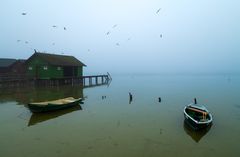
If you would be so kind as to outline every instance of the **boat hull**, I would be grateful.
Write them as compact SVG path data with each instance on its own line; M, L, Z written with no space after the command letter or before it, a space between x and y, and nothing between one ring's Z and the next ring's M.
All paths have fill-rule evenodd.
M70 102L62 105L50 103L47 105L38 105L33 103L28 104L28 106L31 111L32 112L36 113L45 112L49 112L53 111L58 110L69 108L80 104L78 103L81 103L82 99L77 99L76 101Z
M206 128L212 124L212 122L206 123L199 123L201 124L197 123L190 118L185 114L184 115L185 119L185 123L189 126L194 130L198 130Z

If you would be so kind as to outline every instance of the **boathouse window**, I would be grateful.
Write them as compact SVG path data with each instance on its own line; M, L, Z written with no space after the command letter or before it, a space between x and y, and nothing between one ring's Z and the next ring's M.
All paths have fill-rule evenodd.
M32 70L32 67L30 66L27 68L30 70Z
M57 70L61 70L61 67L57 67Z
M48 70L48 67L46 66L43 67L44 70Z

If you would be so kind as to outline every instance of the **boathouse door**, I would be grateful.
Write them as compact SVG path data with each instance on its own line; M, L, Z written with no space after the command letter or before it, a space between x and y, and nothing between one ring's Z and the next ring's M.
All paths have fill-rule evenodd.
M63 67L64 77L76 77L77 75L77 67L73 67L67 66L69 67Z

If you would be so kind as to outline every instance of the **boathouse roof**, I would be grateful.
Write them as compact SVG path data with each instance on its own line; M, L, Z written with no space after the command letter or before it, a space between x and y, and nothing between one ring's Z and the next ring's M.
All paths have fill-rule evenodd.
M35 52L28 60L27 62L33 58L35 57L39 57L40 58L46 62L51 65L62 66L86 66L86 65L73 56L63 55L52 54L46 53Z
M0 67L8 67L17 61L15 60L17 59L4 58L0 58Z

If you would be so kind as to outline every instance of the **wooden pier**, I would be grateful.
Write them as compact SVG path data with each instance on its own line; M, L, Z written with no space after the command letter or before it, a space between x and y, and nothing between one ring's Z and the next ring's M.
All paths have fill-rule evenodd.
M74 85L79 85L83 87L90 87L103 85L107 85L112 79L109 73L106 74L108 75L93 75L78 77L67 77L61 78L43 79L29 78L25 76L0 76L0 88L16 87L33 86L54 86L69 85L76 86Z
M91 76L83 76L82 78L83 82L82 83L84 87L88 87L101 85L104 84L108 84L111 79L110 75L95 75Z

